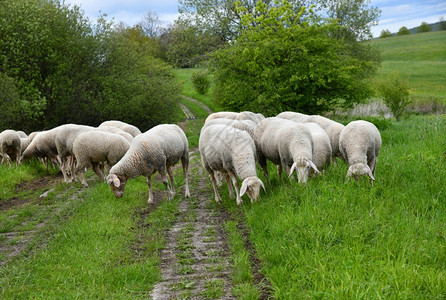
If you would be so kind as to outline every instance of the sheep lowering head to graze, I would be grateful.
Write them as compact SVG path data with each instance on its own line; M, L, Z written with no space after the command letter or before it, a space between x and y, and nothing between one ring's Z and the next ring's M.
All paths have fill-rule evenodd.
M11 165L11 161L15 161L16 166L20 162L21 150L21 140L19 134L14 130L5 130L0 133L0 158L1 158L7 161L9 165Z
M171 124L163 124L154 127L146 132L135 137L132 142L129 149L122 159L110 169L107 181L116 197L122 197L128 179L136 178L141 175L147 177L149 189L149 193L148 204L153 202L152 184L151 177L157 170L162 178L163 184L167 187L169 200L173 198L175 194L175 190L173 178L172 168L180 159L183 167L183 174L185 182L185 196L190 197L187 173L189 163L188 142L185 134L179 126ZM170 187L166 175L167 173L170 179Z
M142 133L141 132L136 126L120 121L116 120L108 120L110 121L105 121L98 126L98 127L107 126L111 126L116 127L130 134L134 137Z
M375 171L377 160L382 142L379 130L377 129L375 125L369 122L361 120L349 122L341 132L339 140L339 148L344 159L348 162L349 167L346 178L353 177L357 180L363 175L370 177L372 184L375 179Z
M319 171L313 162L314 149L313 142L310 130L302 124L292 121L276 117L271 117L263 120L259 123L254 133L255 141L259 163L263 170L265 177L269 183L267 165L267 159L273 162L278 168L279 177L281 177L282 168L291 176L296 169L298 180L301 183L306 183L310 169L313 169L317 174Z
M216 202L220 202L221 199L217 189L216 182L214 174L216 171L225 173L229 191L231 197L233 197L233 191L229 179L231 179L236 192L236 201L238 205L242 203L242 196L246 193L252 201L256 201L260 193L260 187L265 188L261 180L257 177L256 168L256 150L253 140L247 132L222 124L214 124L216 125L206 126L201 132L199 140L199 148L203 165L206 170L209 174L214 191ZM239 192L237 177L243 182Z

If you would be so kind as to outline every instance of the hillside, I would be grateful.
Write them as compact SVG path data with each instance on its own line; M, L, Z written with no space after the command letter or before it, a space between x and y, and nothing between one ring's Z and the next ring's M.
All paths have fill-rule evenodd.
M420 103L431 102L437 99L446 105L446 31L439 31L402 36L397 36L380 39L375 39L371 41L372 45L378 46L382 52L383 61L381 69L378 73L377 78L379 78L395 71L400 73L402 77L406 78L409 82L411 89L411 93L415 101Z

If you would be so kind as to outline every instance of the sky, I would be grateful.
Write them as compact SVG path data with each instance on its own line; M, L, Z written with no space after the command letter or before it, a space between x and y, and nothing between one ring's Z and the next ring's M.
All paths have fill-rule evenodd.
M116 23L123 22L129 26L133 26L142 20L144 14L149 11L156 13L161 20L166 24L172 23L179 16L178 9L178 0L61 0L68 4L80 6L85 13L85 16L94 21L102 13L107 14L108 18L113 18ZM446 21L446 0L371 0L371 5L377 7L382 11L379 20L378 25L370 27L374 37L379 37L381 31L387 29L392 32L396 32L403 26L410 28L418 26L423 22L432 23L438 22L442 16Z

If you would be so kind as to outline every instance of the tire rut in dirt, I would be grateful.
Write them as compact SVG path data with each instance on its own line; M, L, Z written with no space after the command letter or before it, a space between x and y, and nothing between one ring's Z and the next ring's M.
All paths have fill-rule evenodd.
M231 267L228 247L225 234L222 229L224 221L219 212L209 208L209 186L199 163L195 163L192 168L199 173L199 187L191 190L192 194L190 199L183 199L179 206L179 217L176 224L166 232L166 246L161 255L161 272L163 280L153 288L151 299L235 299L231 294Z

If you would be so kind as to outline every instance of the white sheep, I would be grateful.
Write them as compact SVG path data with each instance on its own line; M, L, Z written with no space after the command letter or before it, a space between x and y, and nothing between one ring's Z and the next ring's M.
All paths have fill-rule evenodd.
M18 130L20 131L16 131L16 132L20 137L21 138L28 138L28 136L24 131Z
M121 135L122 136L130 142L132 142L132 141L134 137L129 133L117 127L111 126L102 126L97 128L94 130L98 130L107 132Z
M110 166L114 165L123 157L130 147L130 142L120 135L98 130L91 130L79 134L73 144L72 150L77 162L75 171L78 175L83 185L87 187L88 185L84 177L85 169L91 167L98 176L103 180L106 180L100 166L100 163L105 162Z
M119 128L129 133L134 137L142 133L141 132L136 126L120 121L116 120L108 120L110 121L105 121L98 126L98 127L107 126L111 126Z
M110 169L110 173L107 177L107 181L116 197L122 197L124 192L125 186L128 179L136 178L141 175L146 176L148 180L149 192L148 204L153 202L152 186L151 177L157 170L160 174L163 182L169 193L169 199L173 198L175 191L173 179L173 174L171 169L180 159L182 164L185 183L185 196L190 197L187 173L189 164L188 141L185 134L179 126L171 124L163 124L154 127L142 134L135 137L132 142L130 148L121 160ZM170 188L167 180L166 173L170 176Z
M266 159L272 161L278 168L279 177L281 177L282 168L291 176L296 169L299 183L306 183L311 168L317 173L320 173L313 161L313 142L310 130L302 124L292 121L276 117L271 117L265 119L259 123L255 131L255 140L259 162L263 170L264 175L269 183L267 165Z
M339 142L339 148L342 155L345 160L350 166L347 173L347 178L353 176L357 181L361 175L366 175L370 177L372 184L375 179L375 170L380 149L382 142L380 132L373 123L361 120L351 122L341 131Z
M206 118L205 123L205 124L212 120L220 118L231 119L236 119L239 115L239 113L237 112L226 111L222 111L220 112L216 112L211 114Z
M250 120L256 123L257 125L261 120L265 119L264 115L263 115L260 113L255 113L248 111L242 111L244 112L240 112L236 117L237 120Z
M246 131L253 139L254 131L257 125L254 121L250 120L242 120L232 119L222 118L219 118L208 121L202 128L201 131L208 126L219 124L227 125L238 129L241 130Z
M256 168L256 151L254 143L252 139L247 132L222 124L217 124L206 127L202 130L199 140L199 148L203 165L206 170L209 174L214 191L216 202L220 202L221 198L218 192L214 175L215 171L226 173L226 177L230 196L233 197L233 193L232 188L229 182L229 177L232 181L236 192L236 201L238 205L242 203L242 196L246 193L251 201L256 201L259 195L260 187L265 188L261 180L257 177ZM237 176L242 182L242 187L238 189Z
M52 163L56 165L61 169L60 160L59 162L58 156L57 149L55 141L58 132L64 125L59 126L49 130L38 132L34 134L32 139L28 146L22 154L21 160L28 159L32 157L43 158L48 158Z
M76 181L74 169L75 160L74 157L73 146L74 142L79 135L84 132L93 130L95 127L85 125L71 124L66 124L60 128L56 135L55 142L57 150L58 155L61 162L61 169L65 182L69 182ZM67 169L69 169L71 174L71 179L69 179L67 173Z
M19 134L14 130L9 129L1 132L0 135L0 157L11 165L11 161L14 160L16 165L20 162L21 150L21 140Z
M325 117L317 115L311 115L305 122L312 122L316 123L325 130L330 140L332 149L332 158L338 157L343 158L339 150L339 136L341 132L345 126L342 124Z
M277 117L290 120L297 122L303 123L307 121L310 116L308 115L296 112L288 111L287 111L279 113L276 117Z
M317 168L321 170L330 163L330 161L332 154L331 142L326 131L321 128L317 123L308 122L302 124L310 130L313 142L313 161Z

